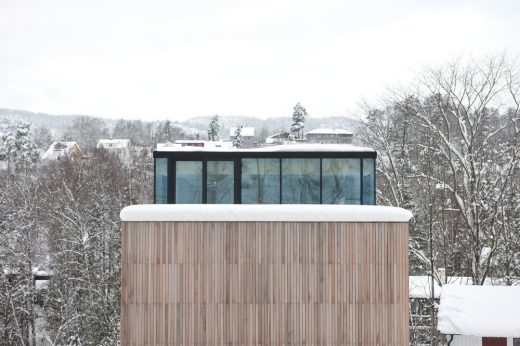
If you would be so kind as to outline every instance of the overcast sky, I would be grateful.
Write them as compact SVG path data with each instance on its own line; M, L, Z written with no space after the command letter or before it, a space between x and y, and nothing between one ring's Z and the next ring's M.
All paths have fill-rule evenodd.
M0 0L0 107L61 114L87 114L100 116L151 119L183 119L199 115L289 116L295 103L300 101L312 116L349 115L362 98L371 100L382 94L386 87L406 83L425 65L436 65L462 53L480 56L505 52L516 57L520 52L520 1L441 1L369 1L307 1L303 0L220 1L106 1L48 1Z

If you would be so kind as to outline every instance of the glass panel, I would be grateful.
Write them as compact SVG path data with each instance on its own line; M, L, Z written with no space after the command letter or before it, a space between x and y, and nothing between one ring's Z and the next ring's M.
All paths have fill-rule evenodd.
M280 204L280 164L279 159L242 159L242 182L241 191L243 204Z
M282 203L289 204L320 204L320 159L282 159Z
M322 162L322 195L323 193L322 200L323 204L361 204L361 187L360 183L361 167L361 159L323 159Z
M202 203L202 161L176 161L176 203L181 204L195 204Z
M375 168L374 159L363 159L363 204L370 205L375 205Z
M168 191L168 158L156 158L155 161L155 204L165 204L169 201L167 199Z
M231 161L207 161L207 204L230 204L234 203L234 163Z

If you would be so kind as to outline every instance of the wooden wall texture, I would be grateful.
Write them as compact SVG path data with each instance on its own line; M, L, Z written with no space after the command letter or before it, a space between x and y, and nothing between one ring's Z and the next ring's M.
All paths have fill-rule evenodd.
M177 344L190 345L251 344L274 345L408 345L408 223L227 222L122 222L121 317L121 345L156 345Z

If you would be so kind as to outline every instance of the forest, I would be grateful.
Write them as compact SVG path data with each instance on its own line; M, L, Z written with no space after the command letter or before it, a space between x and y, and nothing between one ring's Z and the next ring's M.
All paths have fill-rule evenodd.
M362 104L357 115L356 141L377 150L377 204L403 207L414 212L410 233L410 275L429 275L441 285L450 277L470 277L473 284L515 285L520 281L520 66L517 61L501 55L484 58L457 58L438 67L424 68L407 87L391 88L375 102ZM48 128L31 129L29 123L21 123L0 136L0 335L0 345L115 345L119 338L119 302L120 268L119 211L127 205L152 202L153 161L148 150L136 151L131 161L123 161L118 156L95 147L99 138L127 138L142 146L189 137L183 128L170 121L155 123L120 120L110 129L101 119L77 116L65 131L65 136L77 140L86 156L81 160L61 160L45 163L39 161L39 150L44 149L55 139ZM413 327L421 321L411 320L411 344L442 344L443 340L436 330L436 303L432 295L425 313L429 328L420 330ZM53 274L43 297L33 278L35 270Z

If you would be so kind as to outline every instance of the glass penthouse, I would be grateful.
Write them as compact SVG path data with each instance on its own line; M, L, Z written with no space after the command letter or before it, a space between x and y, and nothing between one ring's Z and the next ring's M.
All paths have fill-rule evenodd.
M290 144L252 149L233 149L190 147L168 147L159 149L154 152L154 188L155 204L354 204L375 205L375 163L376 153L373 149L344 144Z

